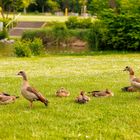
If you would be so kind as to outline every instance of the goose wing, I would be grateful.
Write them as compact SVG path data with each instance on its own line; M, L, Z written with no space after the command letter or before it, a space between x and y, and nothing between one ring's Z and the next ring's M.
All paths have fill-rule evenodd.
M32 93L36 95L38 99L39 100L44 103L46 102L46 100L43 96L43 95L40 94L36 89L31 87L27 87L27 91Z
M140 83L140 78L134 78L132 81Z
M10 98L10 96L6 96L0 95L0 100L1 102L5 102L9 100Z

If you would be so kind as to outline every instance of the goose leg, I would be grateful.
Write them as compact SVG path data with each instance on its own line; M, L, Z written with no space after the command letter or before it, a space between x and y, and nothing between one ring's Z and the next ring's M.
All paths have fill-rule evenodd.
M30 106L28 107L32 108L33 106L32 101L30 101Z

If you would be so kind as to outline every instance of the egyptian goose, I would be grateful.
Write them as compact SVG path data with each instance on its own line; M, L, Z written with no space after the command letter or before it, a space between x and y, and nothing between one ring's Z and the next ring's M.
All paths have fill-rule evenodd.
M134 74L134 72L132 68L128 66L126 66L124 70L124 71L128 71L129 73L130 82L133 88L139 89L140 91L140 78L136 78Z
M86 96L84 91L81 91L79 96L77 98L76 96L75 102L80 103L82 104L83 102L83 104L86 103L91 99L87 96Z
M0 104L3 105L4 105L15 102L16 98L20 98L17 96L12 95L14 96L12 96L6 93L0 93Z
M61 97L66 97L70 95L70 94L67 90L62 87L61 89L60 87L60 89L56 91L56 96Z
M21 93L25 99L29 100L30 102L30 109L32 106L33 101L40 101L46 105L47 107L48 103L48 100L45 98L44 97L42 94L32 87L30 85L28 82L26 74L24 71L21 71L17 74L20 75L23 77L23 85L21 87Z
M104 91L97 91L87 92L90 93L95 97L105 97L114 96L114 94L110 91L107 89Z
M123 86L122 91L127 92L136 92L137 91L136 88L135 88L132 86L126 86L128 87L124 87Z

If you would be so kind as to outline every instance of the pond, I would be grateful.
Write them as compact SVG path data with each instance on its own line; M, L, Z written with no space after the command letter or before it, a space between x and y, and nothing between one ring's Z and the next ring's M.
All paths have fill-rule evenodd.
M3 43L0 42L0 57L7 56L13 56L14 55L13 50L13 48L11 44Z

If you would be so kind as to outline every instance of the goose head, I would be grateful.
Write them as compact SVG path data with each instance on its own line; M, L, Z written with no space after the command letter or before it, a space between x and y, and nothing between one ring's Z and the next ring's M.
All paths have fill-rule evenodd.
M129 73L132 69L132 68L128 66L127 65L123 71L128 71Z
M84 96L85 94L84 90L83 92L82 90L80 93L81 96Z
M107 89L106 90L106 94L109 96L114 96L114 93Z
M25 72L23 71L19 71L17 75L22 76L24 80L28 81L27 80L27 77Z
M127 65L123 71L128 71L130 75L134 75L134 72L132 68L128 66Z

